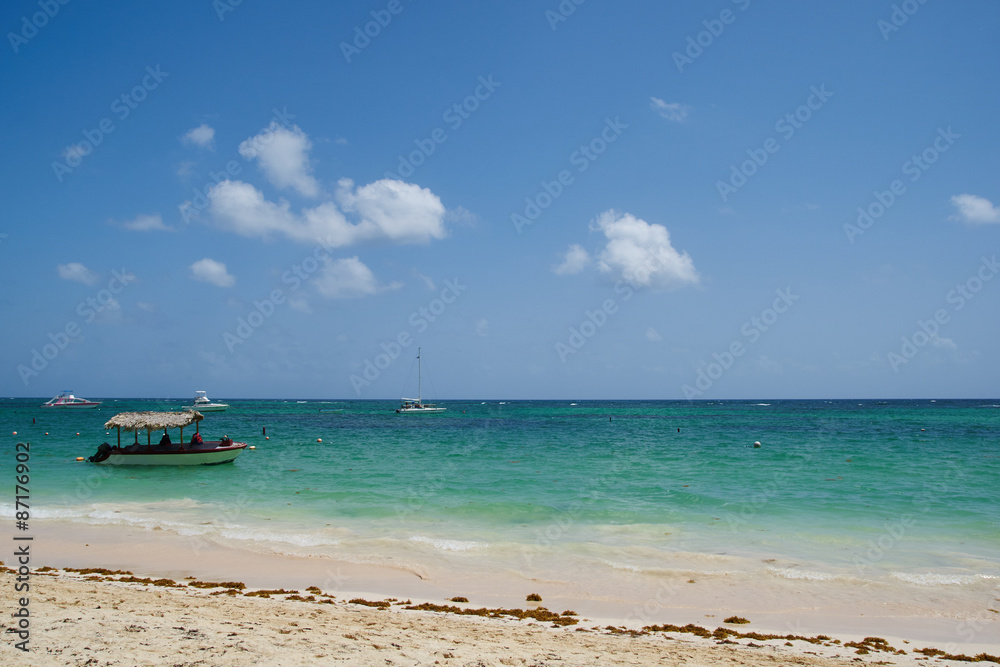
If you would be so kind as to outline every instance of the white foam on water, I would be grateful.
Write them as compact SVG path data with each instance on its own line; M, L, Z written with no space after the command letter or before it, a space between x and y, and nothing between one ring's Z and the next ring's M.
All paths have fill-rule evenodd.
M839 578L835 575L830 573L807 570L795 568L782 568L768 567L768 571L773 574L780 577L793 580L828 581Z
M471 541L467 541L439 538L432 538L421 536L414 536L409 538L409 541L423 544L427 544L441 551L465 552L488 547L487 543Z
M244 542L255 542L273 546L277 543L290 545L298 547L317 547L332 546L340 544L340 539L314 532L291 533L281 532L245 526L228 526L218 531L219 537Z
M928 586L957 585L967 585L981 582L982 581L1000 579L1000 577L990 575L974 574L963 574L908 573L900 572L894 572L890 574L895 579L909 583Z

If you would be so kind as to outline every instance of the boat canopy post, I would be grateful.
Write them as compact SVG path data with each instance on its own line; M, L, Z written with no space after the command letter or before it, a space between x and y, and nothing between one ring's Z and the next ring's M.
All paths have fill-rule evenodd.
M151 429L147 428L147 448L151 447Z
M121 445L121 441L120 437L121 429L119 425L117 428L117 445L120 449Z

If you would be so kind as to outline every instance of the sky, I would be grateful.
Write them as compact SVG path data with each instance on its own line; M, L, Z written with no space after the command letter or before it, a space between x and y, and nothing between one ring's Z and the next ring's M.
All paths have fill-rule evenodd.
M4 210L0 223L0 395L50 397L67 388L84 397L188 397L203 389L213 398L386 399L415 394L417 349L422 349L424 399L997 398L1000 303L1000 130L997 125L1000 6L988 0L847 0L835 3L745 0L615 3L592 0L281 2L206 0L157 3L14 0L0 8Z

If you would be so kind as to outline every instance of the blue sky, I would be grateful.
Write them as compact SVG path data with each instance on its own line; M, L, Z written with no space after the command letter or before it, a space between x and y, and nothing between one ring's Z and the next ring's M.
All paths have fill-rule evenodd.
M68 386L83 396L186 397L203 388L213 397L392 398L415 392L414 357L423 347L426 394L439 398L660 398L997 397L1000 209L1000 133L997 126L998 6L987 0L811 3L714 0L694 3L610 2L253 2L93 3L7 2L0 15L6 42L1 51L5 213L0 224L1 395L50 397Z

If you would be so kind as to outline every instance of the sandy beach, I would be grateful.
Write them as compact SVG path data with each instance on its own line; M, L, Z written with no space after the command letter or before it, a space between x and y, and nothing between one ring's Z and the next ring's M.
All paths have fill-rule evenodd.
M27 655L14 647L13 635L5 632L0 652L3 664L60 665L305 665L310 664L389 665L752 665L761 664L836 665L852 664L854 649L795 641L798 646L786 647L784 640L717 645L714 640L660 633L636 637L575 627L551 628L549 623L460 616L431 612L402 610L398 605L382 610L338 600L331 604L288 600L284 594L267 598L210 594L221 589L173 588L151 585L84 581L84 574L48 576L35 575L37 589L32 602L31 652ZM13 588L13 574L3 574L4 589Z
M3 632L3 664L72 665L249 665L254 664L453 665L746 665L769 664L832 665L871 663L912 664L941 657L915 652L930 647L952 654L996 656L996 622L981 625L972 642L933 641L920 627L941 628L940 640L954 635L955 618L864 617L831 607L803 615L772 607L768 615L751 614L748 624L725 623L722 611L665 605L627 620L627 602L575 597L549 582L516 582L499 575L487 587L463 580L432 580L409 571L322 559L266 555L202 544L196 557L189 541L168 532L46 525L36 532L33 569L53 567L31 575L29 655L16 649L17 633ZM761 597L754 609L761 610L776 599L771 592L731 591L729 599ZM1 585L14 598L14 575L6 570ZM115 573L75 572L66 569L105 568ZM540 593L542 602L526 602L525 591ZM241 586L199 586L194 582L237 583ZM798 624L778 624L780 618L799 618ZM449 601L467 591L470 602ZM709 601L720 593L708 589L703 593ZM261 598L255 591L281 590ZM481 609L480 616L455 613ZM5 613L4 629L14 626ZM801 591L809 598L808 581Z

